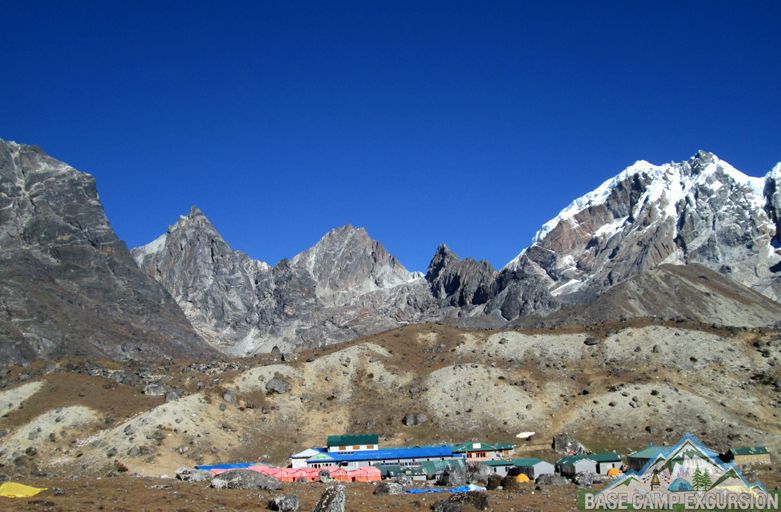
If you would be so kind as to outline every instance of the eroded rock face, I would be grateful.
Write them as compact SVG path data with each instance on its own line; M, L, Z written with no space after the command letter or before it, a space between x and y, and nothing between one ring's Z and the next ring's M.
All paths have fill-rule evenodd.
M434 306L422 276L408 271L363 229L346 226L330 231L313 247L272 267L231 249L200 210L194 207L163 235L148 245L134 249L133 254L139 266L170 291L200 335L222 351L235 355L270 352L273 348L285 352L346 340L420 320Z
M148 359L187 354L193 356L212 352L195 333L179 308L165 289L138 269L124 243L119 240L107 220L98 196L94 178L46 155L39 148L0 140L0 359L15 360L72 355L96 355L122 359Z
M554 296L576 300L584 300L662 263L700 263L760 292L776 301L781 295L781 281L776 270L781 260L773 244L778 235L778 166L765 178L750 178L710 153L700 151L688 161L657 166L641 160L592 192L576 200L538 232L531 246L510 263L504 270L524 269L540 277Z
M342 485L333 485L324 492L312 512L344 512L345 510L346 500L345 487Z
M484 261L478 262L472 259L461 259L451 250L442 243L438 248L430 263L425 277L429 284L432 294L438 301L441 306L466 307L484 304L495 295L496 272L490 264Z
M282 486L280 481L275 478L269 476L255 471L247 470L230 470L214 477L211 482L211 486L216 489L240 489L263 490L279 490Z

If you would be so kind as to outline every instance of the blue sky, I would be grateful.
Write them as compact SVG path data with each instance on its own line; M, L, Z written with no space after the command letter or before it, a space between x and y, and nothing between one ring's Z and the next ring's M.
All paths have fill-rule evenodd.
M118 2L3 1L0 9L0 138L39 145L54 156L95 175L107 214L118 234L132 246L151 241L197 203L232 246L273 264L314 244L329 228L348 223L364 227L412 270L424 270L439 242L447 242L457 253L503 265L525 247L538 227L570 202L640 158L658 163L689 158L698 148L708 149L751 175L763 175L781 158L781 43L778 37L781 1L419 2Z

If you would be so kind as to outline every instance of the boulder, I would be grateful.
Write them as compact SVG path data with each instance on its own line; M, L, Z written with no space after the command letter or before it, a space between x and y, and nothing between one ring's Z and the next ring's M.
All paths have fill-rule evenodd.
M565 477L560 475L552 474L545 474L538 477L535 483L540 486L555 486L566 485L571 482Z
M211 473L208 471L193 468L181 467L176 470L176 478L180 480L185 481L199 482L206 481L211 479Z
M211 480L211 487L218 489L240 489L263 490L279 490L282 486L278 479L250 470L232 470L218 475Z
M489 476L486 486L488 490L494 490L501 486L503 487L503 478L499 475L494 473Z
M466 464L465 468L466 472L466 484L474 484L483 485L487 484L489 478L492 473L490 469L486 465L478 463L470 463L472 462Z
M422 413L407 413L402 420L403 424L409 427L417 426L427 422L428 418L426 414Z
M143 392L145 395L154 396L164 396L167 391L163 385L159 383L150 383L145 386Z
M333 481L330 471L326 470L322 470L318 473L319 481L322 483L329 483Z
M396 477L392 479L392 481L399 484L404 488L408 488L413 486L413 481L411 477L406 475L400 475Z
M574 475L572 481L580 487L589 487L595 484L601 483L605 480L604 476L591 472L581 472Z
M312 512L344 512L346 503L345 487L342 485L335 485L326 489L326 490L321 496Z
M235 391L229 389L224 392L222 397L224 401L231 404L232 405L236 405L237 401L237 399Z
M466 484L466 471L464 467L461 467L448 465L443 472L439 476L436 483L443 486L458 487Z
M489 506L487 493L475 491L469 492L453 494L447 499L435 503L431 508L436 512L459 512L464 510L465 505L477 510L487 510Z
M299 507L299 500L298 496L292 495L284 495L275 497L270 501L269 505L269 509L281 512L294 512L298 511Z
M588 453L584 446L573 436L568 432L555 434L553 437L552 445L552 449L560 453L573 454Z
M592 472L581 472L575 474L572 479L573 483L574 483L580 487L590 487L594 482L594 478L595 474Z
M398 495L403 493L403 486L399 483L394 482L390 481L383 481L376 486L373 494L378 495Z
M289 392L291 389L291 384L285 380L276 376L268 381L266 385L266 389L267 393L271 393L282 394Z
M487 484L491 472L486 465L471 462L462 467L449 465L438 478L437 484L454 487L469 484L478 484L483 485Z

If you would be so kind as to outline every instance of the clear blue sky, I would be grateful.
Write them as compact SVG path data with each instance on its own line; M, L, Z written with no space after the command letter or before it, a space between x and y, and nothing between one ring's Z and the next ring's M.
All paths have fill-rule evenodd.
M273 264L308 247L331 227L349 223L365 227L410 269L424 270L438 243L445 242L463 256L481 257L500 267L526 246L536 229L571 201L640 158L658 163L689 158L698 148L709 149L751 175L764 175L781 157L781 2L771 1L414 2L188 2L3 0L0 4L0 138L34 144L94 176L111 223L131 247L152 240L197 203L232 246Z

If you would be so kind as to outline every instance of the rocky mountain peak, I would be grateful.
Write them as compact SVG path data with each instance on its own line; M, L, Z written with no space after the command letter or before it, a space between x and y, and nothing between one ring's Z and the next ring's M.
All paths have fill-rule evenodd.
M371 238L364 228L356 228L350 224L330 230L315 245L292 258L290 264L309 273L318 283L318 293L324 296L336 293L342 297L347 289L353 294L357 291L364 293L369 291L397 286L414 280L417 276L409 271L393 256L388 253L382 244Z
M443 243L438 246L434 255L429 264L425 277L427 281L432 281L436 279L444 269L450 265L451 263L460 261L460 258L445 244Z
M714 163L719 161L719 158L713 153L700 149L695 153L695 154L688 162L693 170L697 172L708 167L710 165Z
M483 305L492 298L495 292L496 271L487 261L479 261L470 258L462 259L445 244L440 244L428 267L425 278L428 283L432 294L438 301L441 306L467 307Z
M770 243L777 229L767 209L766 192L767 178L751 178L709 152L699 151L686 162L655 165L640 160L593 191L577 199L544 226L536 235L531 245L505 267L509 271L524 266L531 266L531 274L540 276L554 295L569 295L575 293L598 293L634 275L664 263L700 263L723 273L775 299L781 291L771 269L781 259L773 250Z
M177 305L162 287L139 270L123 242L115 234L106 217L92 176L77 170L45 154L40 148L0 140L0 305L0 357L9 360L61 355L98 355L119 358L147 358L178 354L198 355L211 352L207 345L199 339ZM20 317L34 321L17 322Z

